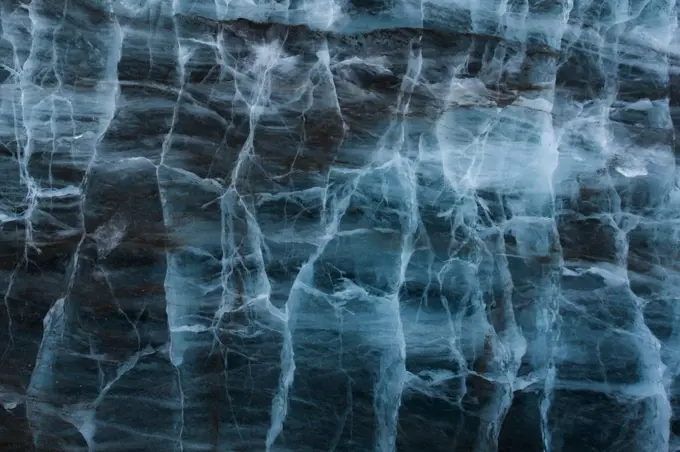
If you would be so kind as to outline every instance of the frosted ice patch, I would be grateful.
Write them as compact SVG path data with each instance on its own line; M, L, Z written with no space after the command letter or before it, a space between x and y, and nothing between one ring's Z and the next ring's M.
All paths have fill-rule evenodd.
M538 97L538 98L531 99L524 97L520 97L514 101L514 106L521 107L541 111L548 113L552 112L553 106L552 102L546 99Z
M446 98L447 103L451 106L469 106L473 105L484 106L492 106L493 102L490 98L491 94L482 81L478 79L458 79L454 78L450 84Z
M15 392L4 388L0 387L0 403L5 410L9 411L13 410L19 406L23 401L23 397Z
M610 265L603 263L601 263L596 266L593 266L587 269L586 272L588 274L596 275L602 278L607 283L611 285L628 284L628 279L623 269Z
M101 259L106 258L111 251L118 247L124 238L127 226L125 219L117 215L106 223L98 227L94 233L93 237L97 245L98 254Z
M19 217L13 216L7 215L7 214L0 212L0 223L2 223L17 220L18 218Z
M330 56L328 50L321 50L316 52L316 55L319 60L324 66L328 66L330 63Z
M652 102L648 99L644 99L637 101L630 104L625 107L630 110L641 111L647 111L652 110L654 106L653 106Z
M74 186L69 186L59 189L42 189L37 192L38 197L43 198L59 198L73 196L80 196L81 192L80 187Z
M430 384L435 385L444 383L451 380L459 376L448 370L436 369L434 370L428 370L419 372L418 376L429 381Z
M580 273L577 272L565 267L564 269L563 267L562 274L563 276L574 277L580 276Z
M615 170L621 174L626 177L631 178L648 175L648 172L644 164L639 164L635 165L629 165L623 166L619 165L615 166Z
M194 333L207 332L211 328L203 325L193 324L195 325L184 325L177 327L170 327L170 331L174 333L181 332L189 332Z

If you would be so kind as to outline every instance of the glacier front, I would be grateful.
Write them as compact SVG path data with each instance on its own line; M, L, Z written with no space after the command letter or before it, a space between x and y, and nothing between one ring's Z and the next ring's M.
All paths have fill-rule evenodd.
M680 452L680 143L680 58L679 7L674 0L4 0L0 1L0 449L4 451L431 452Z

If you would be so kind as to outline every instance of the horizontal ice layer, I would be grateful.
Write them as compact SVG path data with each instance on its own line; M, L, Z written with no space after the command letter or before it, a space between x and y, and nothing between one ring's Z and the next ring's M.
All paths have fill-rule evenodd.
M368 32L380 29L395 29L402 28L444 30L464 34L487 35L540 46L552 49L559 49L561 36L566 26L573 3L566 1L560 1L547 5L542 2L526 1L510 2L494 0L475 2L465 0L452 2L413 0L384 1L328 0L317 1L305 0L266 1L232 0L177 0L163 9L174 15L190 16L227 22L242 19L260 23L279 23L287 25L303 25L315 30L325 30L345 34ZM149 5L132 5L124 2L117 9L117 13L123 15L137 15L146 8L157 9L161 6L153 2ZM623 10L625 21L627 11Z
M675 134L678 123L676 5L670 1L598 2L250 2L39 2L2 5L0 201L2 296L0 339L0 440L14 448L48 450L396 450L471 451L678 450L678 209L680 205Z

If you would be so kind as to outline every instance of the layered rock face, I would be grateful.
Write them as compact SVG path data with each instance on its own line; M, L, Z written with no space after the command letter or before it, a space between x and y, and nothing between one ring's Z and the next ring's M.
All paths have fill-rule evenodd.
M2 0L0 12L0 449L8 451L237 451L655 452L680 450L680 195L676 131L680 126L678 4L667 0Z

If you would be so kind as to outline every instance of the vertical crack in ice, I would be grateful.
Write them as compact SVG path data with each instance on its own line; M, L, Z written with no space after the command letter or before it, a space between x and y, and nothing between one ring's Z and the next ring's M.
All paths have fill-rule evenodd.
M174 18L175 8L177 0L173 0L173 21L175 28L177 55L177 65L179 90L174 106L169 130L166 134L162 144L159 163L156 169L156 175L158 186L159 196L164 223L167 233L171 233L172 223L168 205L169 198L162 180L161 172L166 162L172 143L174 130L177 123L179 111L185 87L185 70L186 58L185 51L180 40L179 29L176 18ZM171 361L176 368L182 364L184 351L177 342L181 334L174 333L173 329L177 327L178 317L182 317L179 311L180 301L175 299L176 295L173 290L172 281L173 256L170 250L166 250L166 263L167 267L165 280L166 300L166 310L170 332L170 346L169 351Z
M21 153L25 143L21 135L21 127L18 119L24 114L17 111L22 107L17 105L16 86L20 86L22 78L22 63L19 57L21 44L16 37L20 22L3 7L0 11L0 25L3 31L2 35L9 42L12 49L12 67L3 63L3 67L11 74L9 78L11 82L11 101L13 125L12 129L13 141L17 146L18 151L13 157L19 162L22 158ZM8 344L0 357L0 367L4 362L5 358L14 344L14 338L12 312L10 301L19 270L27 263L26 259L27 251L17 262L8 279L7 287L3 299L7 320L7 329L9 336ZM0 221L4 222L17 217L9 214L10 212L0 212ZM19 164L20 180L24 180L24 168ZM26 218L23 224L27 225ZM28 183L25 187L28 191ZM28 237L25 232L24 237Z
M381 355L379 373L375 386L374 403L378 421L378 426L376 442L376 451L385 452L395 450L397 441L399 411L407 375L405 366L406 356L406 343L401 315L399 291L406 281L406 272L414 250L414 237L419 226L418 203L416 193L417 184L415 172L415 163L408 159L397 155L394 164L397 175L402 180L404 211L400 213L402 224L400 261L398 265L398 278L394 287L394 292L386 295L384 303L389 303L388 313L394 317L394 343ZM417 80L418 74L412 74Z
M180 367L183 363L186 346L184 342L184 333L177 330L184 313L186 300L181 300L181 295L177 293L176 286L183 284L177 274L175 259L172 251L166 247L165 253L166 261L166 273L164 281L166 311L169 333L169 357L177 375L177 383L179 394L179 415L177 436L176 440L180 451L184 451L185 403ZM173 223L170 211L168 188L163 182L162 172L166 167L166 163L173 141L173 135L178 119L179 112L185 89L186 75L187 52L181 43L180 28L177 16L179 12L179 0L172 0L173 32L175 36L176 61L178 92L173 108L169 129L162 143L159 163L156 168L156 176L161 210L166 234L172 234Z
M539 356L538 365L544 368L536 370L542 375L544 379L541 398L539 404L540 428L542 444L545 451L552 451L553 447L551 439L549 413L557 374L556 367L556 347L559 341L561 325L559 320L560 288L560 279L564 267L563 251L559 242L559 235L556 222L556 193L554 188L555 176L559 163L559 137L552 117L547 125L548 129L544 135L547 150L555 155L553 165L547 169L548 192L550 199L550 205L549 210L551 218L546 232L551 243L549 248L552 267L543 281L544 289L539 294L540 300L543 304L536 311L534 320L538 334L535 343ZM556 15L557 23L551 33L550 42L561 43L564 37L564 31L567 27L574 4L574 0L566 0L561 4ZM551 87L549 93L551 101L554 105L556 93L556 80L557 76L556 71L550 80Z
M314 287L313 280L314 265L321 256L328 245L337 234L340 222L349 206L350 200L357 188L363 171L354 172L350 180L338 186L330 182L330 177L333 170L332 167L327 176L322 202L321 223L323 230L320 242L312 256L303 264L294 280L285 306L286 324L283 347L281 354L281 374L278 387L272 405L271 423L267 433L266 442L266 449L270 451L283 429L283 425L288 411L288 394L293 383L295 368L293 341L292 333L295 327L298 304L297 297L302 295L306 287Z
M339 205L328 205L328 191L331 186L329 171L325 187L321 222L324 227L322 242L309 260L302 265L294 281L285 305L285 324L283 342L283 347L281 353L281 374L278 387L272 405L271 425L267 432L266 445L267 450L271 450L276 440L283 430L283 426L288 410L288 394L293 384L295 372L295 359L293 341L293 331L297 309L297 301L298 291L307 286L314 287L311 282L314 263L318 260L325 248L336 234L340 219L347 207L358 182L358 176L350 185L350 189L346 197L342 198ZM324 41L316 55L318 59L317 65L321 66L320 72L322 77L326 78L332 92L330 104L337 112L343 123L343 134L347 127L342 117L336 86L330 67L330 58L327 41ZM327 208L339 208L331 216L330 222L327 216Z
M394 292L386 294L383 302L389 305L385 314L393 317L394 327L394 338L384 338L385 343L395 342L381 354L374 392L374 404L377 418L376 451L385 452L395 450L397 438L398 418L406 377L406 344L402 322L399 293L406 280L406 273L414 248L414 237L419 225L418 203L416 194L417 186L415 167L417 163L410 159L408 146L405 142L406 127L405 120L414 88L419 82L423 62L420 36L409 41L407 68L397 98L397 105L387 130L380 141L377 153L378 162L389 159L382 167L395 172L403 199L394 200L388 195L394 187L389 187L391 180L382 180L383 202L390 204L396 202L405 210L398 212L402 223L400 261L397 265L397 280L393 288Z
M320 50L315 53L318 60L315 67L322 66L318 70L322 73L322 77L325 78L326 82L330 89L330 103L332 107L337 113L342 122L343 134L349 129L343 117L337 87L335 83L334 76L331 67L331 60L330 51L327 38L323 42L320 46ZM340 140L340 145L342 145L342 140Z
M73 424L83 436L90 451L95 449L93 420L83 419L77 406L57 410L46 395L57 390L52 372L62 348L62 342L67 339L73 319L69 319L69 302L80 264L82 246L86 236L85 222L86 194L91 170L97 159L97 143L108 129L116 110L118 91L117 65L121 55L122 37L118 22L113 15L100 32L107 33L107 48L93 87L95 101L94 105L83 105L94 110L89 113L96 119L92 124L81 123L78 131L72 106L74 102L83 102L82 95L77 93L75 86L65 83L59 71L65 68L58 66L58 52L63 44L57 43L54 37L58 30L52 31L53 39L45 39L50 33L49 19L40 10L46 6L40 0L34 0L28 7L32 25L32 45L31 52L23 67L21 77L22 107L26 139L21 166L22 178L28 189L28 207L26 213L27 245L35 245L31 226L32 216L39 208L39 200L56 196L79 196L78 214L80 235L73 254L64 292L45 315L43 337L27 391L28 396L27 413L33 431L35 446L39 447L44 430L49 430L46 418L58 416ZM40 64L40 55L46 47L51 49L53 67L47 69L54 71L57 82L55 90L48 99L61 99L69 105L72 128L63 132L57 128L57 111L51 111L49 132L54 135L59 130L60 137L53 136L53 142L60 142L59 138L70 141L69 151L73 164L82 166L83 174L77 187L67 187L55 192L52 188L52 177L48 176L49 187L42 187L37 179L30 174L29 165L35 151L32 146L41 142L40 133L48 133L44 125L33 116L33 111L37 115L43 105L40 81L35 79L43 69ZM68 7L69 3L65 1L62 22L71 12ZM86 418L93 418L95 407L90 407ZM51 163L55 151L52 147L50 158ZM107 14L112 11L109 3Z

